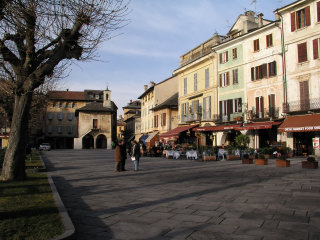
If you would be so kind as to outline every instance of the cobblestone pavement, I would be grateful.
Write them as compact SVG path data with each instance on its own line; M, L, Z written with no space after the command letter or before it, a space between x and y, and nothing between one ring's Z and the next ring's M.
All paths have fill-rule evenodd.
M110 150L58 150L43 153L44 160L75 226L77 239L148 239L152 240L161 239L218 239L244 239L275 240L280 239L289 240L302 239L313 240L320 239L320 170L301 169L301 159L295 158L291 161L291 167L285 168L276 167L274 160L269 160L269 166L242 165L240 161L205 162L189 160L176 160L160 158L142 158L140 162L141 171L133 172L133 163L127 159L126 172L114 172L114 152Z

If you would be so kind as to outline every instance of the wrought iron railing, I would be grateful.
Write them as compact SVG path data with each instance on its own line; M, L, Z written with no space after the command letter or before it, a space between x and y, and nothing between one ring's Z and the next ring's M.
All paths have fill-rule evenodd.
M303 111L314 110L320 109L320 98L315 98L311 99L307 99L303 100L295 101L288 102L283 104L284 113L295 112Z
M279 107L276 107L272 108L267 108L261 109L261 112L258 108L258 110L249 110L247 113L247 120L268 119L266 118L272 119L276 119L280 118L280 109Z

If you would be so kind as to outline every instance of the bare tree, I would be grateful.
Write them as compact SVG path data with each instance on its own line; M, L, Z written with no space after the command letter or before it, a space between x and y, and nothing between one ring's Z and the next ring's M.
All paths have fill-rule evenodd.
M5 79L13 84L14 104L10 136L2 171L1 180L17 180L25 178L25 149L26 145L29 114L32 96L35 89L41 86L47 79L52 78L59 67L63 68L74 59L84 61L92 58L99 44L111 37L113 32L126 24L126 16L128 9L126 0L2 0L0 6L0 78Z

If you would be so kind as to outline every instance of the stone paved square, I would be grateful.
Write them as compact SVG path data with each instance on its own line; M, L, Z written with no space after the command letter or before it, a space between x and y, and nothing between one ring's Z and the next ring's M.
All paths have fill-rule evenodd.
M142 157L140 161L141 168L140 172L134 172L132 162L127 158L126 167L128 171L122 172L114 172L114 150L57 150L42 153L43 158L75 227L77 239L229 239L292 239L319 239L320 225L320 170L301 169L301 158L291 158L291 168L280 168L275 166L274 160L269 160L269 166L242 165L240 161L227 161L209 162L181 159L150 158Z

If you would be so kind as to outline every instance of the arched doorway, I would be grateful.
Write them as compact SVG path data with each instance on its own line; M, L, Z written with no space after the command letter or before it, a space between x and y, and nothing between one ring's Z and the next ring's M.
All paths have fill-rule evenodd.
M93 149L94 147L94 139L92 135L91 134L87 134L87 135L83 137L82 142L82 148L85 149Z
M97 137L96 142L96 148L101 148L99 149L103 148L107 148L107 138L105 137L106 136L101 134Z

